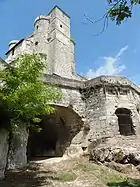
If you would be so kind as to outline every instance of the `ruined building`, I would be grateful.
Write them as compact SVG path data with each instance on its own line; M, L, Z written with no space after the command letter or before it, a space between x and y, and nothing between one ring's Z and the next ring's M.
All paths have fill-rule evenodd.
M54 104L58 111L53 115L44 117L40 125L42 129L41 133L35 134L37 133L30 132L29 136L24 128L19 129L20 133L15 135L16 137L13 141L14 147L15 148L8 153L8 159L3 160L3 168L6 161L9 168L13 168L21 166L25 164L28 156L29 159L36 156L61 156L64 154L76 154L85 150L86 150L93 140L105 137L114 137L121 136L134 137L140 134L140 88L134 84L125 77L115 76L102 76L89 80L75 73L75 54L74 50L75 46L75 42L71 39L70 30L70 17L57 6L51 10L47 16L41 16L37 17L34 23L34 30L32 34L19 41L15 40L9 43L9 48L6 54L6 62L9 63L20 54L27 53L33 53L35 52L44 54L46 57L47 68L44 74L44 81L54 83L60 87L64 96L59 102ZM0 159L7 157L8 144L6 142L7 134L2 132L0 137L2 144L0 148Z

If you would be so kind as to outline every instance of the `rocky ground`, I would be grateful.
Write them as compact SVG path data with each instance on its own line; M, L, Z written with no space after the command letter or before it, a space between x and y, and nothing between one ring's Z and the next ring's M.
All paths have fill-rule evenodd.
M121 137L108 138L104 139L98 139L89 146L93 146L90 149L90 159L94 161L94 162L98 162L98 161L102 163L109 162L114 162L124 164L131 164L135 166L140 170L140 137L133 136L129 137L123 137L119 136Z
M17 171L11 171L7 172L5 180L0 181L0 187L140 187L140 173L130 165L125 166L121 171L122 173L109 168L107 168L112 166L111 165L107 167L102 164L94 164L93 162L89 162L88 158L84 157L72 159L66 157L62 158L54 158L45 160L37 161L30 162L27 167L21 170ZM117 165L120 170L121 165Z

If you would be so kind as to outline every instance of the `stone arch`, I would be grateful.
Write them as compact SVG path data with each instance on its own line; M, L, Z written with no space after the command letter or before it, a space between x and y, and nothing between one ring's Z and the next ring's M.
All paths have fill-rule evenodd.
M115 113L118 118L118 122L120 134L125 136L134 135L135 133L134 126L133 128L132 114L131 110L126 108L120 108L116 109Z
M44 116L39 124L42 129L39 133L31 131L30 132L28 143L27 150L28 159L32 159L32 157L44 157L42 156L48 157L63 156L66 150L70 145L72 140L80 131L83 124L81 117L74 111L70 108L65 107L61 106L55 106L56 110L57 111L53 114L48 116L49 115Z

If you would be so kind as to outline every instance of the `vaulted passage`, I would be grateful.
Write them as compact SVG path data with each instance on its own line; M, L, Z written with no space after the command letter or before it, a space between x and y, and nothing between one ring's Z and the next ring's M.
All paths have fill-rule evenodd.
M80 117L73 111L64 107L57 107L56 113L52 115L48 116L44 116L42 120L39 125L41 127L41 131L40 132L36 132L30 129L30 133L28 141L27 151L28 159L30 160L36 158L44 157L48 157L63 156L64 153L67 147L70 145L71 141L76 134L80 131L82 123Z
M54 119L56 118L52 116L48 117L44 117L39 125L41 129L41 131L40 132L36 132L32 130L30 130L29 142L28 143L29 150L28 151L28 155L30 158L37 157L41 157L45 156L47 157L51 157L55 155L57 140L58 142L58 136L59 130L57 126L58 122Z
M131 114L133 114L130 112L132 111L126 108L118 108L115 113L116 114L118 118L118 122L120 134L125 136L134 135L135 133L132 120Z

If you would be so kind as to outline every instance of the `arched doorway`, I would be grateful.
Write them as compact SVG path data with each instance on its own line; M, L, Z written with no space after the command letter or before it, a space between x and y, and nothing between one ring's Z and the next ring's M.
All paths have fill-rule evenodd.
M41 128L40 132L38 132L34 130L30 129L28 143L28 157L30 157L30 159L37 157L51 157L55 155L56 146L58 138L58 130L59 130L56 124L59 122L57 120L56 122L55 116L51 116L53 115L49 116L44 116L42 120L38 126Z
M135 131L133 125L132 116L131 118L132 113L131 110L130 110L126 108L119 108L115 111L115 115L116 114L118 118L118 122L120 134L125 136L134 135L135 133Z
M82 126L82 122L81 119L78 114L76 114L73 110L63 107L56 107L56 112L52 115L48 116L44 116L42 120L39 125L41 127L41 131L40 132L36 132L31 130L30 131L27 149L28 160L35 159L42 157L48 157L63 156L67 147L70 145L71 141L76 135L80 130Z

